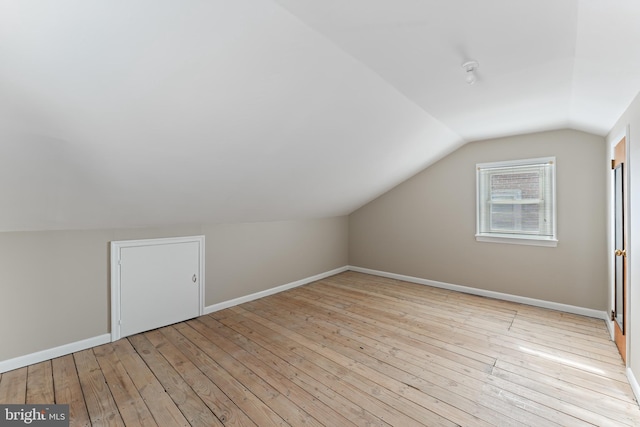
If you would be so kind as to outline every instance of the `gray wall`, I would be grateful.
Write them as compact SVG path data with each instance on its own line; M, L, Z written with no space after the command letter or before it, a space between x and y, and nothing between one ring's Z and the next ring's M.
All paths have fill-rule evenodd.
M607 310L607 218L606 198L607 178L606 145L603 138L576 131L562 130L469 143L394 189L351 214L349 218L349 260L351 265L471 287L600 310ZM556 248L475 242L475 163L540 157L557 156L557 223L559 244Z
M638 95L612 129L607 138L607 142L612 145L616 143L625 135L627 126L629 126L628 152L627 164L629 173L628 178L629 224L627 250L628 254L627 258L629 265L629 299L628 304L629 320L627 324L628 346L628 357L627 362L634 374L636 379L640 379L640 315L636 314L640 308L640 291L638 287L640 283L640 242L640 196L640 175L639 171L640 163L640 95Z
M206 243L207 288L206 305L210 305L264 290L348 265L348 220L346 216L337 218L312 221L288 222L246 223L215 225L205 227Z
M116 240L168 237L204 234L206 239L206 275L205 306L243 296L348 265L348 217L326 219L261 223L205 225L154 229L20 232L0 233L0 361L109 333L109 242Z

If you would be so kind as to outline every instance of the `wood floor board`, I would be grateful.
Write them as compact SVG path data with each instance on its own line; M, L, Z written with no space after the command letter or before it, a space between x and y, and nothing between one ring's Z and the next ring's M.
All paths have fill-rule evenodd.
M493 344L490 348L509 348L518 352L523 347L535 354L547 354L558 359L570 360L585 365L589 364L607 370L609 365L619 366L619 357L615 352L605 357L599 354L588 354L580 349L572 347L569 342L565 342L565 347L560 347L552 342L546 342L532 338L526 340L521 337L511 337L517 334L500 334L493 331L486 331L474 325L466 324L458 325L455 334L467 335L469 340L478 339L474 337L485 335L488 339L488 343ZM421 325L419 329L413 328L413 332L418 334L420 329L431 331L423 333L445 337L449 337L454 333L437 330L451 326L442 326L437 322L427 320L425 325ZM389 311L376 308L371 310L376 314L376 319L386 315L385 323L404 323L408 328L412 327L410 322L416 318L407 319L407 316L399 317L386 312ZM346 311L366 314L364 307L351 307ZM474 349L482 349L482 345L475 345ZM625 376L622 370L618 375ZM492 352L489 356L496 356Z
M316 397L269 366L263 361L233 342L217 334L215 330L207 330L207 338L219 344L221 349L228 354L232 354L235 359L246 367L251 367L251 371L270 387L277 392L277 399L286 396L286 401L280 402L283 409L280 414L284 415L283 419L291 424L322 425L321 420L330 421L335 425L351 425L349 421L343 417L338 415L327 405L320 401ZM296 418L292 419L290 415L286 417L285 413L294 414ZM278 410L275 404L269 404L273 408Z
M460 329L450 325L443 325L439 322L432 322L428 324L415 324L418 320L408 317L389 316L388 313L372 311L368 312L354 306L347 310L334 310L330 307L324 307L325 311L330 312L336 322L352 324L354 328L373 330L377 336L386 331L398 339L403 335L411 339L421 336L422 343L441 347L447 344L456 345L456 335ZM480 367L493 364L495 352L488 354L483 351L478 352L476 347L468 346L474 350L471 359L476 360L479 356L475 353L483 354L488 357L479 359ZM290 297L304 301L305 297L291 293ZM322 303L318 302L314 306L322 307ZM382 316L381 321L377 322L377 316ZM449 359L449 353L445 357ZM402 333L398 334L399 328Z
M256 379L259 378L260 385L248 389L252 392L276 411L279 409L283 420L290 424L294 424L321 425L301 408L286 400L286 394L284 394L269 381L264 377L269 375L263 373L260 360L254 360L250 368L244 363L245 369L250 369ZM241 355L235 353L234 357L238 362L243 363Z
M305 318L296 318L294 324L298 332L305 333L307 337L334 349L357 363L371 367L388 378L393 378L402 384L389 385L397 390L408 386L402 393L412 394L414 390L436 397L442 400L434 403L441 408L429 407L435 412L464 425L469 424L470 420L458 419L453 414L441 412L450 404L477 418L489 423L495 420L495 411L503 414L502 425L522 426L524 418L518 419L518 408L508 405L499 405L499 400L487 401L488 405L477 405L477 400L484 391L482 382L471 379L452 371L453 375L447 377L440 375L445 370L442 368L430 370L422 363L414 365L368 345L364 336L350 334L348 328L335 329L335 325L320 319L316 316L310 317L306 311ZM541 419L534 415L527 414L526 419L534 423L525 425L540 425ZM277 311L259 311L274 322L277 317ZM416 404L422 399L424 405L424 397L416 396ZM474 420L475 425L482 425L478 420Z
M483 345L491 335L489 331L480 327L468 325L464 323L453 324L451 320L435 320L424 314L415 315L411 314L400 315L389 308L375 307L368 308L357 306L345 310L350 314L357 315L361 321L369 323L366 319L371 318L376 319L372 321L394 334L399 334L403 336L428 343L484 363L492 363L499 353L489 345ZM478 340L478 346L470 346L468 340Z
M29 404L55 404L52 364L50 360L48 360L40 363L28 366L27 374L26 403Z
M425 292L424 289L416 289L415 285L403 286L403 282L384 283L383 281L377 281L374 295L386 296L389 301L394 302L402 302L412 304L417 304L423 307L428 307L435 310L444 308L446 312L451 312L451 309L455 309L457 313L471 314L478 315L480 320L493 320L497 322L505 322L509 323L515 314L514 309L502 309L494 304L481 304L486 299L480 298L470 299L466 298L466 304L462 305L459 302L459 298L453 298L451 291L437 290L441 292ZM370 285L351 282L341 281L336 280L328 283L339 283L347 289L358 289L364 292L370 293ZM430 290L437 288L428 288Z
M488 346L492 347L495 351L499 351L500 357L512 357L524 360L529 360L533 361L540 358L540 354L544 354L548 357L555 357L545 348L541 350L539 348L533 356L522 351L521 348L525 348L533 352L535 347L530 345L527 341L521 341L516 345L499 345L505 343L491 344L485 338L484 340L476 338L474 334L462 337L462 342L466 345L470 345L480 351ZM436 336L446 337L450 339L456 340L455 335L459 333L461 328L456 333L452 333L445 331L437 331L439 324L432 324L416 329L413 325L405 324L403 328L410 332L414 338L423 334L430 335L436 334ZM617 365L611 365L614 369L609 369L605 371L610 376L622 381L626 384L626 378L623 367L618 363ZM589 360L580 365L578 360L569 357L561 360L567 363L573 363L569 366L591 366L591 361ZM611 350L612 343L609 341L609 351L616 357L616 352ZM594 366L593 369L598 372L604 371ZM346 323L349 321L341 321Z
M576 331L571 328L565 327L563 323L553 322L550 324L544 324L528 317L518 314L514 319L511 328L518 328L523 330L535 332L539 331L543 331L551 336L564 337L586 341L586 343L595 345L599 347L607 347L611 340L610 336L603 322L602 327L602 334L599 333L600 329L583 329Z
M523 331L516 329L511 329L508 336L530 343L535 343L536 345L555 350L569 353L586 358L618 366L619 359L619 355L610 353L610 349L598 347L597 345L591 346L581 341L567 338L565 340L555 339L553 336L549 337L543 333L534 333L527 331Z
M611 366L618 367L619 361L615 354L603 355L586 348L586 350L573 346L571 340L566 340L564 347L555 341L546 341L541 337L534 337L529 334L521 334L509 331L507 334L488 334L488 339L492 344L506 348L510 348L518 351L523 346L553 355L569 358L607 367Z
M608 415L603 415L597 412L593 411L591 405L584 405L584 401L578 403L568 402L557 395L555 389L549 394L549 389L538 386L517 375L499 369L495 369L493 374L489 379L490 382L498 387L514 394L520 397L522 402L534 402L548 407L571 416L588 424L599 426L639 425L637 424L624 424L619 421L620 416L613 413L613 408Z
M410 425L427 421L429 425L448 426L457 425L453 422L444 419L429 411L421 411L413 402L405 401L367 376L351 370L352 364L347 363L334 352L295 332L277 325L238 307L232 309L241 311L246 319L240 321L241 324L249 325L250 329L260 331L273 337L277 334L289 342L294 341L297 346L290 346L289 350L311 361L331 374L338 381L341 390L345 385L348 390L355 393L369 405L369 410L384 420L392 419L401 425ZM229 320L224 318L223 323Z
M476 314L482 319L501 321L509 321L515 314L513 307L507 308L502 308L489 299L475 296L471 300L467 294L456 293L446 290L396 281L386 284L383 280L375 282L375 295L385 296L390 301L413 303L436 310L443 309L447 312L451 312L451 309L456 309L456 312L463 313ZM338 281L337 279L327 283L338 284L346 289L356 289L360 291L370 293L372 284L365 280L361 283L353 280L348 281L344 279ZM459 303L464 300L464 304Z
M230 316L236 316L236 314L229 308L227 308L208 314L208 318L209 317L220 320Z
M603 322L599 319L553 310L541 308L513 302L458 292L410 283L397 280L378 277L374 279L368 279L368 275L351 271L334 280L339 280L343 283L364 284L365 288L370 284L391 283L414 289L426 288L425 295L429 295L429 299L436 300L435 295L445 295L443 302L449 300L459 302L465 309L469 306L484 306L490 310L504 310L512 313L517 310L519 316L528 318L532 321L540 322L550 327L555 327L555 322L562 321L561 329L571 329L576 328L590 332L606 332L606 328ZM345 280L348 276L349 280Z
M571 387L570 391L567 387L560 387L551 381L545 381L545 376L537 376L534 378L525 375L522 371L514 372L496 366L494 370L493 375L497 377L528 388L546 396L554 396L556 400L577 408L581 407L583 403L588 396L595 399L589 406L588 411L592 413L592 420L602 423L607 419L626 425L636 425L637 419L635 421L626 416L626 412L635 409L629 404L616 399L608 399L605 403L602 396L587 391L578 387Z
M173 325L176 332L181 335L184 339L175 336L173 340L179 340L181 350L190 361L198 366L201 371L223 391L235 403L245 416L242 417L243 422L259 425L260 421L267 422L272 425L280 425L285 421L265 403L252 393L242 382L242 376L236 378L233 374L235 370L228 371L217 362L221 359L218 355L219 349L204 336L185 324Z
M517 408L520 410L509 415L515 417L522 426L538 427L543 426L579 427L592 424L585 423L584 421L566 413L533 400L527 399L522 396L489 383L484 383L484 391L479 398L479 402L489 405L493 404L497 401L510 408ZM496 417L495 424L502 425L503 416Z
M437 381L442 378L439 383L443 388L447 386L452 390L464 397L471 399L478 399L478 392L486 393L486 389L483 386L484 382L469 378L457 372L447 378L439 376L448 369L439 366L436 372L430 372L424 377L427 381L432 382ZM518 425L548 425L553 420L563 419L556 411L550 411L549 418L543 420L531 413L520 418L518 412L519 408L511 405L500 408L494 404L497 400L493 399L489 405L493 411L501 412L506 418L515 416L518 420ZM310 312L308 306L305 312L307 318L296 319L294 325L301 325L305 323L305 320L312 325L310 327L316 329L321 328L322 322L316 317L307 316ZM332 336L331 341L338 341L335 337L336 332L330 326L323 331L317 334L315 339L321 340L323 336ZM382 357L381 359L386 360L389 364L411 372L411 364L403 363L397 359L391 361ZM439 392L431 388L430 393L443 398L446 393ZM574 421L572 422L564 420L562 425L572 425L575 421L572 416L567 418ZM395 371L392 376L396 378L403 378L402 372ZM347 349L351 347L346 341L343 345L339 345L338 348ZM339 329L339 335L345 335L347 328L343 327ZM537 414L544 413L546 408L539 407L536 411ZM363 341L363 336L357 335L352 339ZM278 312L267 312L267 315L275 316ZM494 417L487 414L486 419L491 421ZM506 419L502 419L501 422L507 426ZM418 377L421 373L414 372ZM424 363L422 369L424 373Z
M502 356L499 360L512 365L523 367L539 375L548 375L561 381L570 386L576 385L605 395L609 397L633 403L635 402L630 386L628 382L617 379L610 378L606 373L596 373L582 369L544 360L543 358Z
M326 337L328 344L335 340L336 348L341 350L346 345L344 338L353 341L357 347L399 358L407 362L416 364L422 368L434 365L439 367L450 366L454 363L458 363L462 369L469 368L471 364L467 361L462 361L451 354L446 354L444 357L434 353L439 353L440 348L433 349L426 342L409 339L392 331L388 334L379 329L362 323L356 322L335 312L329 313L325 310L321 311L314 311L313 307L305 306L304 315L297 318L292 327L309 323L309 329L320 329L320 337ZM487 363L476 364L473 367L480 371L489 372L495 361L494 359L489 359Z
M588 377L588 381L574 381L574 383L583 384L592 384L592 390L609 390L612 381L608 379L606 383L593 382L599 377L594 378L594 374L587 373ZM380 347L382 343L371 344L371 341L368 341L364 335L357 334L355 335L347 335L354 339L364 343L368 347L376 346ZM573 368L568 368L574 371L568 374L563 375L565 378L575 376L579 372L583 372ZM539 369L539 372L543 372L552 368L553 367L548 364ZM349 328L342 327L339 331L340 334L346 334ZM441 373L447 371L447 368L438 365L438 371ZM562 375L562 369L557 369L553 371L555 375ZM460 373L456 373L456 379L464 378L464 375L460 375ZM389 348L385 349L383 347L382 352L390 352L394 350ZM620 383L619 386L626 385L625 390L628 393L628 384L624 383ZM346 324L348 322L338 321L336 325ZM401 358L403 353L394 351ZM314 319L313 321L317 327L318 321ZM398 361L394 361L395 365L400 363ZM431 366L431 363L425 366ZM308 309L305 313L309 313ZM407 357L403 357L406 361ZM302 319L297 322L302 322ZM522 360L521 358L516 360ZM604 378L603 376L598 378Z
M81 385L73 355L67 355L51 360L53 376L55 400L56 404L69 404L69 418L71 427L84 427L91 426L91 421L88 413L86 400Z
M449 323L433 322L433 329L437 328L447 331L443 333L432 333L432 328L416 327L401 317L391 314L388 309L373 307L366 308L358 305L353 305L344 311L345 315L351 317L360 324L391 335L398 339L420 348L421 346L428 347L430 353L453 359L477 369L482 369L482 366L492 365L494 361L493 355L488 355L471 346L463 346L452 343L451 337L458 332L452 332L456 329Z
M288 425L289 421L301 423L309 422L313 425L314 421L306 413L296 406L283 401L280 392L257 375L251 368L246 366L236 359L233 354L227 353L215 343L210 340L207 342L199 341L198 345L205 346L207 354L220 365L220 367L230 373L240 384L244 392L244 396L256 405L259 411L255 413L254 419L267 425Z
M0 403L9 404L23 404L26 402L27 386L27 380L28 366L15 370L3 373L0 384Z
M351 307L345 312L365 324L370 323L369 318L383 319L379 324L384 328L392 327L389 331L396 337L404 335L414 339L420 339L424 342L456 352L468 352L468 348L472 348L475 352L469 356L476 359L481 355L487 356L482 362L492 365L496 357L506 351L503 347L490 344L488 340L490 334L478 328L469 326L455 327L449 324L431 320L427 317L404 316L400 317L384 311L373 309Z
M149 332L145 334L147 338L174 368L210 409L223 425L244 426L256 425L238 407L216 383L206 375L198 365L192 362L182 350L188 344L186 339L171 327L167 327L159 330Z
M604 340L590 339L584 334L577 335L556 333L542 328L522 327L520 323L515 323L509 330L511 335L521 337L527 339L531 338L548 346L566 347L568 342L571 343L572 348L591 353L600 355L606 358L618 359L616 355L611 356L610 347L611 340ZM613 361L617 364L617 360Z
M331 420L334 411L352 424L357 425L389 425L381 420L358 408L352 401L337 393L329 386L333 383L326 384L316 378L323 374L317 374L321 369L307 362L302 357L292 357L288 351L279 351L271 345L268 340L262 342L258 339L249 339L231 329L226 327L211 317L204 317L199 320L209 329L204 332L207 336L217 340L224 339L234 343L267 364L279 373L310 393L329 408L323 418L332 423L341 419ZM343 421L334 425L345 425ZM210 335L215 331L216 335ZM202 325L198 328L202 330Z
M522 305L522 308L518 310L518 316L530 322L542 325L551 328L551 330L565 330L588 333L597 337L608 336L607 329L603 320L554 310Z
M158 425L150 411L133 382L115 353L114 347L110 344L107 344L94 348L94 354L113 397L115 403L125 424L130 425L147 426L152 427Z
M334 281L328 281L317 287L316 292L325 292L335 294L354 304L359 304L366 300L367 305L373 308L382 307L391 309L396 308L398 312L413 308L419 310L428 311L433 319L440 319L444 321L451 321L455 315L458 320L461 311L452 311L453 304L448 305L446 301L432 301L427 299L422 302L415 299L410 299L400 300L393 296L377 291L377 288L367 287L356 287ZM478 320L485 321L479 317Z
M602 320L350 271L194 319L0 374L0 403L69 404L71 426L232 426L251 427L274 426L450 426L564 426L640 426L640 411L626 376L626 369Z
M193 362L198 364L203 373L218 385L256 425L264 424L273 425L286 425L285 420L272 409L268 405L269 400L263 401L251 390L252 374L242 365L234 361L227 355L208 338L189 325L182 324L173 326L187 341L181 342L181 349ZM250 383L246 387L243 382Z
M89 349L74 353L74 358L78 376L82 389L88 412L92 425L125 426L124 422L106 382L104 375L98 364L92 349Z
M577 367L597 373L604 373L612 378L622 381L626 381L626 376L622 360L615 362L613 358L609 361L603 361L598 358L592 358L579 354L573 353L570 349L566 350L559 349L524 340L520 340L511 336L495 336L490 338L490 343L498 343L515 351L520 351L524 358L527 354L570 366ZM570 348L570 342L566 345Z
M447 307L441 305L431 306L421 304L414 301L404 303L383 298L376 298L369 292L362 291L362 295L356 296L349 294L341 294L341 297L355 303L346 310L353 311L360 309L367 309L383 311L390 315L400 318L405 315L410 314L417 316L426 316L433 322L448 326L454 324L460 326L470 325L475 327L480 330L488 332L493 331L499 333L508 329L511 323L512 317L507 320L494 321L485 318L480 315L474 315L457 310L454 305ZM327 286L327 292L331 292L330 286ZM366 301L366 305L362 305L362 301Z
M118 341L110 344L113 348L115 353L127 372L131 380L159 426L189 426L190 424L153 373L127 339L122 339Z
M620 396L608 396L604 387L597 390L580 386L572 383L568 383L548 373L542 373L531 370L500 360L496 363L495 368L512 373L529 381L533 384L539 384L539 387L545 387L549 390L554 390L557 396L561 394L570 396L573 402L583 401L588 398L594 398L595 402L590 408L598 413L598 408L601 408L600 413L606 415L609 410L617 410L623 413L633 409L636 403ZM602 403L605 399L607 403Z
M191 426L205 427L222 426L223 424L213 413L207 406L202 399L186 382L180 375L149 341L144 334L138 334L128 338L133 346L151 370L188 421Z

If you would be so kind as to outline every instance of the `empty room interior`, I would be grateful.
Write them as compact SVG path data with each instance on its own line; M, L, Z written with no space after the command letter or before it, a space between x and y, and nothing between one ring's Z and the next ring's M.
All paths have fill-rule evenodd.
M640 289L640 179L640 3L634 0L448 0L242 0L0 1L0 405L63 405L69 425L418 426L640 426L640 315Z

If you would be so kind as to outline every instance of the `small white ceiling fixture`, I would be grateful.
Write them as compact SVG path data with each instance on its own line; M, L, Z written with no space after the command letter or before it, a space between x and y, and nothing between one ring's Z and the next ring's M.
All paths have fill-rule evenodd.
M479 67L479 65L477 61L473 60L470 60L463 63L462 66L465 71L466 75L466 82L470 85L474 84L477 80L476 71Z

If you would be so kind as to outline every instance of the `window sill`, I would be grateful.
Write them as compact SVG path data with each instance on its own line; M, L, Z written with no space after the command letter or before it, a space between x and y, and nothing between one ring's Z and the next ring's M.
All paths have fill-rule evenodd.
M486 236L488 235L476 235L476 241L481 242L499 243L523 245L553 247L557 247L558 240L553 238L541 238L533 236L529 237L502 235Z

